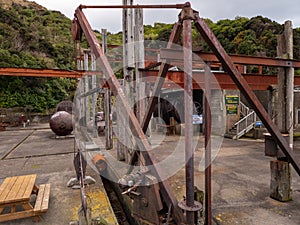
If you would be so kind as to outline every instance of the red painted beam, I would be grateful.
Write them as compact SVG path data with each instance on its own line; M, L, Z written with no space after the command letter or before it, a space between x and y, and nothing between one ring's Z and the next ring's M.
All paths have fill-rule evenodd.
M300 68L300 61L298 60L283 59L267 57L263 57L251 56L241 55L229 54L229 58L230 57L234 64L251 65L265 66L276 67L289 67ZM168 49L161 49L160 52L160 58L168 60L172 62L180 61L183 62L183 54L182 50ZM197 52L194 51L193 58L194 61L203 62L219 63L220 62L217 57L213 53Z
M277 75L269 75L247 74L243 74L243 76L247 82L250 86L252 90L266 90L272 85L277 85ZM211 88L216 89L238 89L237 87L228 74L223 72L217 72L213 73L213 77L211 81ZM168 73L163 88L170 88L183 87L183 82L184 84L183 78L184 76L182 71L169 71ZM193 72L193 89L203 89L204 85L204 72ZM157 74L157 71L153 70L144 71L143 75L145 79L149 82L155 82ZM300 77L295 76L295 86L300 86Z
M39 69L19 68L0 68L0 76L22 76L41 77L54 77L73 78L80 78L85 75L101 75L101 72L97 71L79 71L81 70L73 71L66 70L50 69Z

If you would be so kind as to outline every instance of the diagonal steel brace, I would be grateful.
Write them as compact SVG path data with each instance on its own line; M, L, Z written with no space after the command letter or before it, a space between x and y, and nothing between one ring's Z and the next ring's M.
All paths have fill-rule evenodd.
M223 67L228 73L239 89L253 108L263 123L274 138L276 142L284 153L293 166L299 176L300 174L300 164L280 132L277 126L273 122L264 108L252 90L247 82L243 77L239 71L238 71L230 57L224 49L216 37L213 33L209 28L203 18L200 18L198 13L196 12L194 17L195 22L195 26L211 49L222 64Z

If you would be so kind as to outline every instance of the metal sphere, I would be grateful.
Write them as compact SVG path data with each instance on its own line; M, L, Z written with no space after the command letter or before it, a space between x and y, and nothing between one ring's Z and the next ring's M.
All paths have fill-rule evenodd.
M71 114L65 111L57 111L50 119L50 127L55 134L59 136L65 136L71 134L72 130L73 132L72 116Z
M64 100L66 101L61 101L61 102L57 104L56 108L56 112L61 111L65 111L71 114L72 114L73 102L68 100Z

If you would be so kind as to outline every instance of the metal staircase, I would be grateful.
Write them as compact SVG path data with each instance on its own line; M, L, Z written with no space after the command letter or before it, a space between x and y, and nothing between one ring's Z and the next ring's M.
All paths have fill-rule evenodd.
M241 117L242 117L239 121L235 123L231 129L229 131L226 136L227 137L234 139L238 139L251 130L255 127L257 120L257 116L254 110L251 109L241 102L240 103L240 107Z

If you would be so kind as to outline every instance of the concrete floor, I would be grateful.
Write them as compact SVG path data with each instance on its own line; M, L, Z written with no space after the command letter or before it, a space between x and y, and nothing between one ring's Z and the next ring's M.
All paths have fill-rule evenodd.
M264 140L243 139L236 141L228 139L218 138L213 141L213 149L216 154L212 166L212 193L213 224L228 225L236 224L243 225L296 225L300 224L300 178L292 168L292 201L284 203L273 200L269 196L270 174L270 162L272 158L264 156ZM71 220L77 220L77 211L80 204L80 194L78 190L73 190L66 187L67 180L75 176L73 165L74 138L55 139L54 135L47 125L43 129L33 130L34 129L8 131L0 132L0 159L1 157L0 168L1 173L0 182L6 177L34 173L38 174L37 183L51 183L50 206L48 212L43 215L43 220L37 224L46 225L68 224ZM169 180L176 196L180 201L185 194L182 165L184 158L183 151L184 147L183 142L179 141L179 136L152 135L151 143L154 148L154 152L160 160L166 158L175 160L176 164L168 164L167 171L171 171ZM111 207L107 202L102 184L97 173L88 167L87 175L94 177L97 181L95 185L87 186L86 190L92 205L94 217L102 216L110 224L116 224L115 219L111 213ZM204 190L204 174L202 165L203 159L203 137L200 137L195 145L195 184L199 189ZM1 224L14 225L24 225L33 224L32 219L22 219ZM300 142L295 142L295 152L300 158Z
M212 140L212 150L216 153L212 165L212 204L213 222L220 225L231 225L235 224L242 225L287 225L300 225L300 178L296 172L292 168L292 195L293 201L285 203L279 202L269 198L270 177L270 162L272 158L264 156L264 140L243 139L237 140L214 138ZM204 173L201 165L203 158L203 137L198 140L198 145L195 152L195 185L201 190L205 190L204 181ZM171 184L176 193L178 199L185 194L185 190L181 188L184 184L184 179L179 179L184 177L184 171L181 171L169 179ZM300 152L299 143L295 142L295 152L300 158Z
M78 220L78 210L81 204L80 191L67 187L67 183L69 179L75 177L73 164L74 150L74 138L70 137L57 139L54 134L49 128L48 124L36 127L30 126L26 129L16 129L0 132L0 169L1 173L0 178L0 184L5 177L29 174L37 174L36 184L51 183L50 202L48 212L42 215L42 220L36 224L42 225L65 225L72 221ZM104 188L100 178L98 174L88 167L87 170L87 175L91 176L96 179L96 183L85 187L86 193L88 197L88 204L92 209L92 218L101 217L109 224L117 224L116 220L112 212L111 207L107 200ZM29 217L28 219L21 219L13 221L3 222L0 224L11 225L24 225L35 224Z

